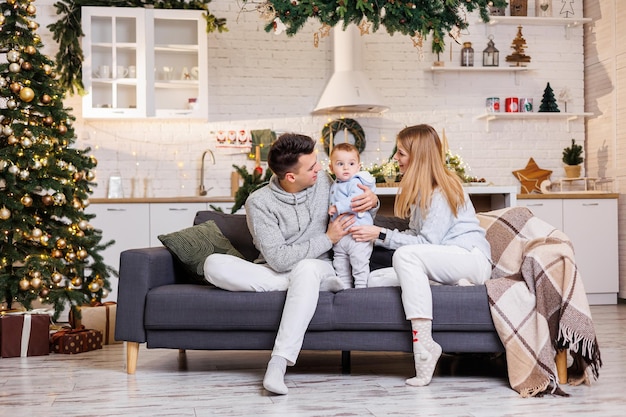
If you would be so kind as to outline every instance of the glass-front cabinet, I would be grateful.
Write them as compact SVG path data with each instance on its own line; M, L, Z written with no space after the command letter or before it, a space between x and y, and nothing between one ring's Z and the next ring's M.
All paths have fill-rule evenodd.
M185 10L102 7L82 7L82 16L84 61L83 66L83 83L87 93L83 99L83 116L87 118L138 118L149 117L172 118L208 118L208 90L206 22L201 11Z

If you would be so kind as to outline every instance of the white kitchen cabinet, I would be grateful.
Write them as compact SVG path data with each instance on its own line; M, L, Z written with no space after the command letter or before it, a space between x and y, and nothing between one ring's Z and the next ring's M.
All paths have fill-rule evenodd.
M102 230L102 242L115 241L113 245L101 252L105 263L119 271L119 265L120 255L122 251L133 248L149 247L149 204L122 204L108 203L106 204L92 204L87 207L86 212L97 216L90 221L94 228ZM117 297L118 278L110 277L112 290L109 296L105 301L116 301Z
M590 304L616 304L619 282L618 233L618 227L617 198L612 194L610 198L566 198L526 199L522 196L518 196L518 205L526 206L536 215L565 233L573 243L577 263Z
M87 118L139 118L150 117L173 118L208 118L208 43L206 33L206 22L200 10L184 10L104 7L82 7L83 47L84 56L83 67L83 83L87 92L83 99L83 116Z
M150 246L154 247L162 245L158 238L159 235L178 231L192 226L196 213L202 210L207 210L207 203L150 203Z

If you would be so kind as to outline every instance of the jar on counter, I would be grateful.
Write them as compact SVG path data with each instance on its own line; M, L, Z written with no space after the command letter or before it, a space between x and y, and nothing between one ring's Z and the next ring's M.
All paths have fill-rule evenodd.
M473 66L474 64L474 50L473 50L471 42L464 42L463 47L461 51L461 65L462 67L466 67Z

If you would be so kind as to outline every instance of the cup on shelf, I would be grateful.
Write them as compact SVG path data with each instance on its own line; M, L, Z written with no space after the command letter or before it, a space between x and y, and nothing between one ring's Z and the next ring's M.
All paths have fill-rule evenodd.
M162 69L162 80L172 80L173 78L174 71L174 67L167 66L163 66Z
M136 66L132 65L128 67L128 77L131 78L135 78L137 77L137 73Z
M519 99L516 97L507 97L505 100L505 112L519 112Z
M116 67L116 71L115 76L117 78L124 78L128 76L129 70L123 66L120 65Z
M109 65L100 65L96 70L94 73L97 78L109 78L110 76L111 70Z

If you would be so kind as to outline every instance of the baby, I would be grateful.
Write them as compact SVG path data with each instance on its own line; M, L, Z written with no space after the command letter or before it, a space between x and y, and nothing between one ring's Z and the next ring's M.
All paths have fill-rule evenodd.
M339 143L333 149L330 156L330 169L337 179L331 187L329 214L333 220L340 214L351 212L351 198L364 192L356 184L362 184L375 191L375 179L371 174L365 171L360 171L360 156L357 148L349 143ZM354 277L354 288L366 288L370 272L369 263L373 247L373 242L356 242L349 233L333 246L334 256L333 265L338 277L346 288L352 287ZM376 208L366 212L356 213L356 220L355 225L372 225Z

